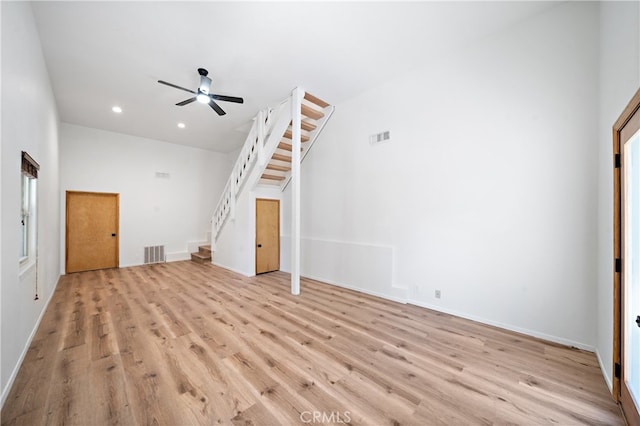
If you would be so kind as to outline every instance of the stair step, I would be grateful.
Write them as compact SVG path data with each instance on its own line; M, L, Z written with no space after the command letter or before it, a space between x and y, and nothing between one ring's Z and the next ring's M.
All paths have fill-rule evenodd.
M280 154L275 153L274 155L273 153L272 159L285 162L289 162L289 164L292 160L292 157Z
M285 178L284 176L280 176L268 174L267 175L266 173L261 176L262 179L275 180L284 180Z
M291 152L292 150L292 144L283 140L278 144L278 148L284 150ZM303 150L302 146L301 148L301 152Z
M301 121L301 125L302 129L308 131L312 131L316 129L317 127L316 125L310 122L305 121ZM291 126L291 123L290 124Z
M284 134L284 138L286 138L290 140L292 140L292 130L288 129L287 129ZM310 140L310 137L306 135L302 134L301 136L301 140L302 142L306 142Z
M289 167L284 166L276 165L269 163L266 168L272 170L287 172L291 170L291 168Z
M200 253L191 253L191 260L198 263L205 264L210 263L212 259L210 255L204 255Z
M309 105L302 104L301 107L301 112L304 116L317 120L323 117L324 117L324 113L313 108L308 106Z
M281 141L278 145L278 148L281 149L292 152L292 145L282 142Z
M325 108L329 106L329 104L328 103L313 95L307 92L305 92L304 99L317 105L321 107L321 108Z
M201 254L208 255L210 256L212 252L211 247L212 246L202 245L204 246L199 246L199 253Z

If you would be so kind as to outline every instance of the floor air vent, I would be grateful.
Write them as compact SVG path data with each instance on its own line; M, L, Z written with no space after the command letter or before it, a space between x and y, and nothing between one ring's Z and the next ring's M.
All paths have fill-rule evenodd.
M144 264L162 263L165 262L165 245L159 245L157 246L152 246L144 247Z

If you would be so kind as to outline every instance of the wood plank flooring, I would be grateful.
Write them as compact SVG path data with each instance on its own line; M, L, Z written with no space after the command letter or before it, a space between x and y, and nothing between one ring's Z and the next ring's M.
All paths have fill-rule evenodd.
M303 278L301 296L289 295L289 275L278 272L249 279L217 267L189 262L172 263L79 273L62 277L1 413L2 425L276 425L313 424L418 425L559 424L620 425L624 422L608 391L594 355L415 306L399 304Z

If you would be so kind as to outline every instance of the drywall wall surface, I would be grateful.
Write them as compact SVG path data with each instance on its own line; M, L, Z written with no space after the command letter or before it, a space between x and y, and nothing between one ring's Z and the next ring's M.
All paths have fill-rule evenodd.
M1 235L1 339L0 370L3 404L42 315L59 279L59 195L58 114L32 13L30 4L25 2L1 2L2 101L1 188L2 198ZM19 256L21 243L20 230L21 192L21 151L27 151L40 165L37 186L37 253L37 261L29 260L26 264L20 265ZM38 297L35 301L36 285Z
M613 358L613 160L612 127L634 94L640 87L640 4L636 2L599 2L600 12L600 59L598 129L598 214L597 235L598 239L597 308L597 351L606 380L610 388L612 384Z
M164 245L170 260L188 259L190 255L187 248L190 241L204 241L209 230L212 213L226 179L229 167L226 155L210 151L69 124L61 123L61 194L62 216L60 224L62 235L61 250L65 249L64 233L65 227L65 191L79 191L119 193L120 213L119 217L120 267L144 264L144 246ZM60 266L63 272L65 268L63 259Z
M213 264L249 276L255 276L256 212L255 204L257 198L274 199L281 199L282 193L279 187L272 187L264 185L252 185L257 176L255 167L251 174L247 179L247 183L239 194L236 202L235 217L228 217L217 239L213 256ZM280 209L281 235L282 233L282 204Z
M310 273L347 286L364 285L372 260L358 260L344 274L334 271L323 272L313 262L326 244L318 245L319 241L359 246L392 247L391 282L364 289L395 298L406 290L406 301L587 349L595 347L595 308L597 195L598 4L585 3L561 5L468 47L430 62L336 106L335 113L302 166L302 236L313 244L302 244L302 257L313 263L302 266L302 274ZM370 145L370 135L389 130L390 141Z

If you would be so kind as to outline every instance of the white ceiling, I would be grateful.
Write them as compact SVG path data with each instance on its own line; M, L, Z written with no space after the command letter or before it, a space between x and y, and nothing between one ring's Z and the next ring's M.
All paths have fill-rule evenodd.
M248 125L259 109L276 104L298 85L331 103L339 103L402 72L556 5L552 2L364 2L346 3L278 2L34 2L33 7L47 65L62 121L122 133L224 152L238 148L245 139ZM207 68L213 80L212 93L245 97L242 105L220 102L227 115L219 118L208 106L196 103L181 107L173 105L191 96L187 93L158 84L156 80L164 80L193 90L198 86L198 67ZM117 104L125 111L117 116L110 109ZM177 128L177 122L185 122L186 129Z

